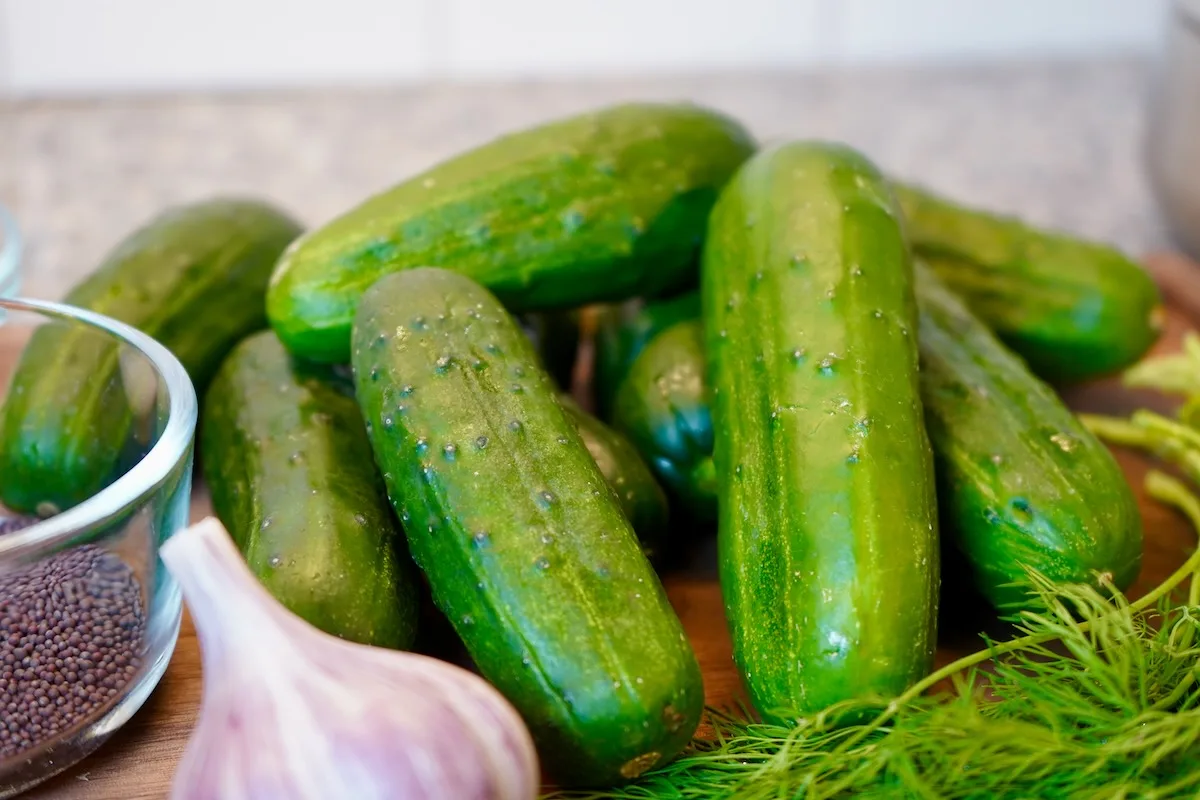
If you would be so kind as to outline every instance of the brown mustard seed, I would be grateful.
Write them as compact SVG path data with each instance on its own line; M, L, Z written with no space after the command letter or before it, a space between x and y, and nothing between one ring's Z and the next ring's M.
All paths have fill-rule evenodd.
M106 711L141 666L141 647L145 624L140 585L131 570L118 557L94 545L85 545L51 556L17 573L0 576L0 759L9 758L75 728Z

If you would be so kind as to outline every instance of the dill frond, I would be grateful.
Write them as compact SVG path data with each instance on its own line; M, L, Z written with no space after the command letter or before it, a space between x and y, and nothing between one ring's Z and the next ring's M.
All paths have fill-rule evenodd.
M985 680L965 658L959 665L958 691L948 695L902 697L868 723L846 726L837 723L878 704L846 703L790 727L755 722L713 709L707 713L712 737L697 741L682 757L631 785L601 792L558 792L550 797L584 800L678 800L872 797L957 798L1074 798L1179 797L1200 793L1200 684L1196 680L1200 657L1200 608L1172 605L1166 597L1140 611L1114 591L1110 597L1089 586L1054 586L1039 578L1036 586L1048 611L1021 620L1022 638L982 651L995 661ZM1002 646L1007 657L995 657Z
M603 791L559 791L546 796L558 800L774 800L889 797L993 799L1008 798L1172 798L1200 796L1200 580L1195 576L1200 563L1200 551L1145 597L1132 603L1112 586L1058 585L1033 572L1028 578L1041 610L1017 617L1018 638L1001 643L988 641L984 649L940 669L893 701L846 702L789 726L768 724L711 708L706 715L711 735L695 741L681 757L629 785ZM1089 423L1175 460L1200 449L1200 439L1180 435L1165 418L1142 415L1128 422L1089 417ZM1178 480L1158 471L1145 478L1149 495L1182 511L1200 530L1200 500ZM925 692L949 678L956 690L931 697ZM1185 599L1177 590L1191 579ZM991 668L986 675L978 668L987 661Z

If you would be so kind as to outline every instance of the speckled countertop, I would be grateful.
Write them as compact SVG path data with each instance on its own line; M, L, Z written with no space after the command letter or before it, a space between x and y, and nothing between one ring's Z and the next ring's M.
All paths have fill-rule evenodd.
M319 224L370 194L440 159L506 131L594 106L627 99L689 99L718 107L744 120L760 138L815 137L843 139L861 148L886 169L962 198L1116 243L1137 254L1166 244L1141 169L1142 110L1147 78L1145 65L1135 60L958 68L876 68L800 74L718 75L671 79L428 87L69 101L0 102L0 201L12 207L27 235L23 292L57 299L121 237L165 206L218 193L248 193L272 198L310 224Z

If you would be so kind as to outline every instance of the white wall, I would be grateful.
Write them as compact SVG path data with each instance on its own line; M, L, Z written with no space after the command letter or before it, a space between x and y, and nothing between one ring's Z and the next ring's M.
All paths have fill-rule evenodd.
M875 61L1050 57L1150 51L1156 44L1167 0L0 0L0 93L26 95L267 87L430 80L468 80L790 67Z

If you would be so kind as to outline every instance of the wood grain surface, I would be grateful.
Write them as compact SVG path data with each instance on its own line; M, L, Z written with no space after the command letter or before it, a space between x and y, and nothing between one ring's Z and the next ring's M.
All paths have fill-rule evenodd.
M181 635L169 669L156 691L130 722L92 756L23 796L40 800L159 800L167 795L171 776L196 718L201 692L200 654L194 630L185 614ZM687 560L663 574L668 594L694 644L704 674L707 702L724 707L744 697L732 661L715 569L715 548L711 531L696 531L694 546ZM1117 457L1138 494L1147 534L1143 570L1131 594L1140 595L1176 568L1194 548L1195 535L1181 517L1147 499L1141 489L1142 478L1150 463L1142 456L1118 450ZM1200 328L1200 266L1166 254L1147 259L1169 302L1166 331L1154 351L1167 352L1178 349L1182 334L1194 324ZM1169 410L1174 403L1155 394L1124 390L1116 379L1071 388L1063 394L1075 410L1122 414L1140 406ZM939 665L978 648L977 632L988 623L987 616L961 613L961 604L942 604L957 613L943 620L937 661ZM203 487L196 487L193 506L193 520L211 512Z

